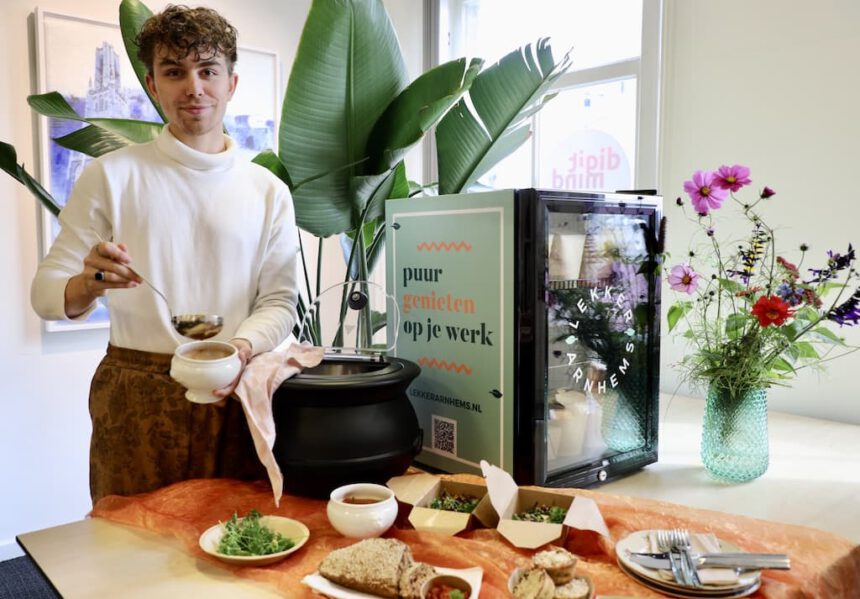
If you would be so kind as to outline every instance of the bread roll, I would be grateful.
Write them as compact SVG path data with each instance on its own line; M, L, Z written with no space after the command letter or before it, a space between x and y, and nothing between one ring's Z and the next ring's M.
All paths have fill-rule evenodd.
M590 585L587 579L576 577L567 583L556 587L554 597L554 599L589 599L590 593Z
M544 570L539 568L533 568L528 570L523 574L514 588L513 593L515 599L553 599L555 590L555 586L552 580Z
M577 559L574 555L562 547L554 546L550 546L546 550L536 553L533 557L533 562L536 567L544 569L549 575L556 585L561 585L570 581L574 578Z

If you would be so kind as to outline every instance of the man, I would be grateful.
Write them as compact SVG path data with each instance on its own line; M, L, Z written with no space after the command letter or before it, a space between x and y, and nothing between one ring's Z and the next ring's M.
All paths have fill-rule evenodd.
M170 6L146 22L138 36L139 55L147 68L146 85L169 121L156 141L120 149L95 160L85 169L60 217L61 232L37 272L31 291L34 310L45 319L84 319L95 308L97 298L108 293L111 325L109 347L91 382L90 409L93 427L90 456L90 483L93 502L106 495L144 492L188 478L211 477L265 478L265 473L257 460L240 404L232 398L215 405L196 405L184 399L184 390L168 376L171 356L178 344L188 341L174 332L167 304L140 280L138 272L166 295L175 313L222 314L225 326L217 338L237 346L243 366L252 355L271 350L285 339L295 322L297 229L289 190L266 169L236 157L235 143L223 133L223 117L239 78L232 68L236 60L236 30L212 9ZM227 399L239 379L215 394Z

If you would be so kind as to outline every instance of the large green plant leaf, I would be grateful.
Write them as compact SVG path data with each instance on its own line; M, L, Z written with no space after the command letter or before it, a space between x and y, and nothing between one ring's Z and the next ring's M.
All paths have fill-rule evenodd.
M391 168L403 159L408 150L421 140L426 132L433 127L470 87L484 62L479 59L472 59L467 66L465 57L438 66L422 74L395 98L375 125L368 142L368 153L370 157L369 173L377 173Z
M56 217L59 213L61 208L46 189L26 171L23 164L17 164L17 154L15 148L11 145L4 142L0 142L0 168L26 187L43 205L47 209Z
M279 137L279 156L294 181L304 180L321 173L332 173L305 185L294 193L297 222L302 229L322 237L357 229L366 199L355 196L354 177L368 174L365 161L368 137L376 122L391 102L405 87L408 81L405 65L396 35L381 0L314 0L305 25L292 69L284 102ZM356 165L344 170L346 164Z
M94 158L129 145L128 140L115 134L93 125L88 125L67 135L52 139L59 145L68 149L86 154Z
M288 188L292 190L294 186L293 182L286 168L277 155L271 150L264 150L255 156L251 161L268 169L286 184Z
M151 95L145 81L147 69L143 62L138 57L138 47L135 40L145 21L153 14L147 6L138 0L122 0L119 10L119 21L123 42L128 56L136 76L145 92L154 106L163 122L167 120L155 98Z
M550 45L546 39L540 39L533 50L531 44L510 53L478 75L473 82L468 94L475 112L462 100L441 119L436 131L437 156L440 194L450 194L464 191L492 166L513 151L528 138L528 118L554 96L546 94L550 87L570 66L569 54L556 64L553 59Z
M81 121L113 134L112 142L117 144L121 140L125 140L127 145L131 143L144 143L157 138L163 128L163 124L129 119L101 118L89 118L78 115L59 92L49 92L45 94L28 96L27 100L29 105L35 110L46 117ZM74 148L92 156L97 154L95 149ZM94 143L101 143L105 140L96 140L94 135Z
M365 251L368 274L373 272L382 254L385 242L384 227L384 201L376 207L370 207L366 215L366 221L361 230L362 234L362 241ZM388 193L387 199L404 199L409 197L410 186L406 176L405 164L401 161L394 169L391 181L391 185L384 188ZM345 232L341 237L341 247L345 261L348 263L356 235L356 231ZM352 278L358 278L358 269L357 264L353 263L348 274Z

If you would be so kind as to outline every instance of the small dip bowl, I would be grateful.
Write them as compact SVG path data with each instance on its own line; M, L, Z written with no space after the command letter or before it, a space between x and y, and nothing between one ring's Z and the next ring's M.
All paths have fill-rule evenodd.
M457 590L461 591L465 599L472 599L472 585L462 577L450 574L439 574L425 581L421 589L421 599L447 599L448 595L443 593L442 590Z
M382 485L367 483L357 483L339 487L332 491L327 506L327 516L333 527L344 536L361 539L381 536L390 528L396 519L398 508L394 493L391 489Z

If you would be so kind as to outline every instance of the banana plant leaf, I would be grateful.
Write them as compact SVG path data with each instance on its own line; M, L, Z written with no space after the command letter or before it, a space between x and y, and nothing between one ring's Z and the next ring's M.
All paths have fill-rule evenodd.
M125 139L125 145L133 143L144 143L155 139L161 132L164 124L130 119L104 118L89 118L78 115L59 92L49 92L45 94L27 96L27 101L32 108L44 116L84 122L112 135L99 138L97 132L89 132L93 139L93 144L116 144ZM98 155L84 148L73 148L89 155Z
M475 113L462 100L441 119L436 130L437 157L440 195L464 192L483 174L527 140L530 133L529 117L542 108L543 104L554 96L547 94L548 89L570 66L569 52L558 64L554 61L548 39L538 40L533 52L531 44L510 53L478 75L473 82L468 93Z
M356 229L365 206L355 199L353 177L367 174L363 162L352 168L339 170L344 165L357 163L366 157L367 141L373 127L390 103L406 86L408 79L405 65L396 35L381 0L314 0L307 18L291 72L284 102L279 137L279 156L294 180L302 180L324 172L333 173L295 190L294 199L298 224L304 230L322 237Z
M372 272L380 259L385 240L384 231L384 205L380 205L377 211L373 211L373 217L369 216L361 229L362 241L365 251L368 273ZM410 185L406 176L405 165L402 161L395 167L393 182L388 194L388 199L404 199L409 197ZM340 244L345 262L349 264L349 260L356 237L356 230L341 234ZM353 258L353 263L349 265L348 273L349 278L354 279L359 277L358 265Z
M438 66L422 74L394 99L373 128L368 143L368 153L370 157L369 173L379 173L391 168L403 159L409 149L421 140L426 132L433 127L469 88L483 65L482 59L472 59L467 66L465 57Z
M159 115L163 122L167 121L159 104L148 90L145 80L147 69L143 62L138 57L138 47L135 40L145 21L153 14L149 8L138 0L122 0L119 10L119 21L123 41L127 54L137 78Z
M54 142L67 149L83 153L92 157L97 157L129 145L128 140L122 137L93 125L88 125L61 137L53 138Z
M271 150L264 150L255 156L251 161L268 169L286 184L288 188L292 191L294 188L293 182L286 168L277 155Z
M331 174L332 173L322 173L308 178L298 182L293 181L285 167L276 153L269 149L267 149L256 155L251 161L265 167L283 181L292 192L306 184ZM362 160L352 164L345 165L333 171L351 168L363 162Z
M15 148L11 145L4 142L0 142L0 168L26 187L42 204L46 208L55 216L59 214L61 207L54 199L48 191L25 170L24 165L17 163L17 154Z

